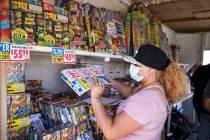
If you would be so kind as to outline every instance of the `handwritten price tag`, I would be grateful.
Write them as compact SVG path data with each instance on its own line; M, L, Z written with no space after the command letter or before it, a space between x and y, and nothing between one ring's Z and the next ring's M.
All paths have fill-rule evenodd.
M30 50L29 46L21 45L13 45L12 43L10 50L10 61L25 62L29 62L30 58Z
M64 63L73 64L77 63L76 62L76 56L75 51L69 50L64 50Z

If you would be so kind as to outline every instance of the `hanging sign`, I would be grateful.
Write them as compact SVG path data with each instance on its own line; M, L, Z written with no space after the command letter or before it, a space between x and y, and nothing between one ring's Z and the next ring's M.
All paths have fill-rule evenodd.
M17 62L29 62L30 60L30 50L29 46L25 45L19 45L7 43L4 43L0 42L0 62L10 62L8 61Z
M67 64L75 64L76 62L76 55L74 50L70 50L61 48L52 48L52 53L51 51L52 59L52 63L56 63Z

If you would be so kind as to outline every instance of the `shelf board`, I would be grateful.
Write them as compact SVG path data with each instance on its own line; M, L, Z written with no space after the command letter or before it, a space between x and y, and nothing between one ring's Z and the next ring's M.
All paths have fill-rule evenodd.
M76 55L79 56L85 56L96 57L105 58L118 59L122 59L122 56L118 55L113 55L104 53L92 52L80 50L76 50ZM36 53L46 53L50 54L51 52L51 47L39 46L30 45L30 49L33 54L33 52Z

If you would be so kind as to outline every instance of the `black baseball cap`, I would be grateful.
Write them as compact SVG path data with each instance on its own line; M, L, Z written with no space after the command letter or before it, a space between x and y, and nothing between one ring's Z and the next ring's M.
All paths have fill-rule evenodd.
M159 70L165 70L169 64L170 63L170 59L167 56L164 51L157 47L153 45L148 44L140 46L135 56L133 57L129 56L123 57L124 60L130 63L139 65L142 64L149 67Z

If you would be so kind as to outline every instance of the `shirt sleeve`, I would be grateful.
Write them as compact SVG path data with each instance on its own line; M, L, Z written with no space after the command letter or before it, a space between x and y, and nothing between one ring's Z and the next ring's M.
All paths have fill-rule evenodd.
M206 98L210 98L210 80L209 80L206 86L205 91L203 97Z
M131 117L140 123L140 124L145 125L151 121L152 121L152 117L153 111L152 101L149 98L149 97L141 95L137 95L139 96L135 96L128 98L126 102L125 101L125 105L123 111L125 112Z

